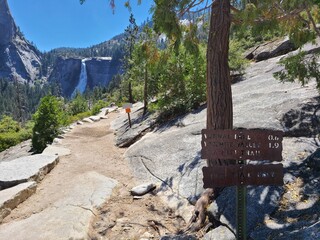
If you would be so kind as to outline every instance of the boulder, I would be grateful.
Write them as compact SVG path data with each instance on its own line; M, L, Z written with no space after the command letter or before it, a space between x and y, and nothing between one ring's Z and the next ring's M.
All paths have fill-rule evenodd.
M32 181L20 184L14 187L10 188L0 191L0 223L1 223L3 219L11 213L11 211L28 198L34 193L35 193L37 185L36 182Z
M287 38L283 39L279 39L264 43L258 46L248 50L245 54L246 59L258 61L256 62L262 61L279 56L286 54L293 51L297 49L297 48L292 41L291 41Z
M50 156L40 154L36 155L22 157L11 161L5 162L0 162L0 188L5 189L3 188L8 188L16 185L22 183L32 180L38 182L42 180L46 174L52 170L54 166L58 163L59 157L57 156Z
M9 148L1 152L0 153L0 162L3 161L10 161L21 157L28 156L32 155L32 150L31 152L32 147L31 140L27 140Z

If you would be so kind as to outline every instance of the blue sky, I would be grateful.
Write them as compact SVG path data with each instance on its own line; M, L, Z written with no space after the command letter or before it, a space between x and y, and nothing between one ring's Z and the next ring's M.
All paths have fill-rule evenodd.
M54 48L61 47L88 47L102 42L108 40L117 34L122 33L129 24L129 13L128 9L124 7L124 0L116 0L116 6L114 15L109 5L109 0L88 0L81 6L78 0L8 0L9 7L16 23L29 41L31 41L42 51L48 51ZM132 10L138 25L148 18L151 18L149 11L153 1L149 0L143 0L141 5L136 5L137 0L132 0Z

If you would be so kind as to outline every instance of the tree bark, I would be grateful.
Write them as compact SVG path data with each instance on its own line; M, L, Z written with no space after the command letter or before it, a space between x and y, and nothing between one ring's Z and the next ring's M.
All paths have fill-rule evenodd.
M231 85L230 72L228 63L229 43L229 34L231 22L230 5L230 0L216 0L212 5L208 43L207 50L207 77L206 81L207 85L207 129L233 129L233 111ZM206 219L206 210L211 201L215 199L223 189L219 188L214 189L206 189L196 204L192 217L187 227L187 230L198 231L204 226ZM217 159L207 159L207 165L210 166L221 164L228 164L228 161L221 162Z
M232 98L230 72L228 63L229 43L229 34L231 21L230 8L230 0L216 0L217 4L212 4L212 11L211 15L209 35L207 51L207 129L232 129L233 125L233 113Z
M132 91L132 87L131 80L129 80L128 87L129 101L130 103L134 103L134 101Z
M147 111L148 103L148 72L147 65L146 63L145 69L144 84L144 104L143 115L145 115Z

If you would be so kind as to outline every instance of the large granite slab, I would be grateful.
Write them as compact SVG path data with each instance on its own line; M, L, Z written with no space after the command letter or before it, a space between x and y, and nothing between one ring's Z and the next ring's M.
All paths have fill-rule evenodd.
M11 161L5 162L0 162L0 188L5 189L3 188L8 188L24 182L30 181L32 180L38 182L42 180L46 174L52 170L54 166L58 163L59 157L52 155L45 155L40 154L36 155L22 157Z

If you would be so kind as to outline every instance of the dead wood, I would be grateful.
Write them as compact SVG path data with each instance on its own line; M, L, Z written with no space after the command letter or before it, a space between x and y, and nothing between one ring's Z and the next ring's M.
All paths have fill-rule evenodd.
M212 201L213 201L215 193L214 189L208 188L203 192L201 196L196 203L194 209L193 214L187 226L184 231L185 232L196 232L203 228L205 224L207 215L207 208Z

